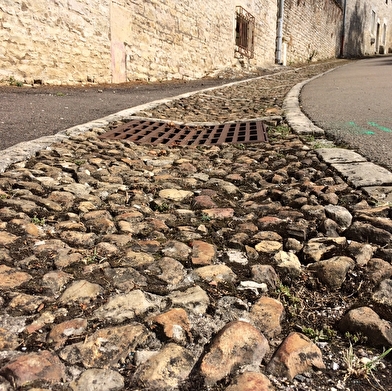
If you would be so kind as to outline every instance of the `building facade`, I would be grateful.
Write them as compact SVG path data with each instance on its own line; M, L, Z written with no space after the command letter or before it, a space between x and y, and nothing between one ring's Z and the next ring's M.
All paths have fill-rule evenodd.
M254 68L267 68L276 63L295 64L336 57L343 46L345 54L368 54L390 50L389 17L389 0L212 0L3 0L0 3L0 80L15 79L30 83L61 84L73 84L82 82L119 83L135 80L151 81L177 79L196 79L220 71L237 67ZM345 15L344 31L341 26Z
M357 57L388 53L392 53L392 30L390 24L392 21L392 0L339 0L345 11L344 18L344 27L342 37L341 55L345 57Z

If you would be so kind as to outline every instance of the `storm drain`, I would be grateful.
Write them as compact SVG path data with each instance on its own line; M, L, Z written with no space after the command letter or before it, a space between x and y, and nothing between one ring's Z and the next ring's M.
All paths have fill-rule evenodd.
M164 144L174 146L206 145L237 144L264 142L268 142L267 133L267 126L261 121L248 121L232 123L226 123L214 125L204 125L198 126L194 125L178 124L171 122L135 119L117 127L100 136L101 139L121 140L125 140L133 142L137 144L149 144L153 145Z

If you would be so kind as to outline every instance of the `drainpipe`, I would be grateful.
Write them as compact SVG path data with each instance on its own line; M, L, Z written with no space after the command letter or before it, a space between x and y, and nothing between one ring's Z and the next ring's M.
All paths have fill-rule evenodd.
M341 42L340 53L340 57L344 57L344 47L345 39L346 21L346 1L348 0L344 0L343 5L343 20Z
M277 29L276 50L275 62L279 64L282 64L282 49L283 31L284 9L284 0L278 0L278 14Z

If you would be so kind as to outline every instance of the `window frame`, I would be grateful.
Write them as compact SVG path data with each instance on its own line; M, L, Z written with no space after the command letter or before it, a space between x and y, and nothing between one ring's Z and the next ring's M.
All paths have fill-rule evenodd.
M254 58L254 47L255 17L252 15L241 6L236 6L235 33L235 52L245 56L249 58Z

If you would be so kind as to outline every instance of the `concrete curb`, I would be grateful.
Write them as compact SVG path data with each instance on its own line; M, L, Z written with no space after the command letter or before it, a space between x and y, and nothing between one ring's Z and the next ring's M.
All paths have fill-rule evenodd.
M337 148L332 144L332 148L326 148L314 149L321 159L332 166L349 184L355 188L360 188L378 204L388 204L392 203L392 185L392 173L386 169L369 161L365 158L352 150ZM283 103L283 109L285 118L293 132L299 135L325 136L324 130L316 126L302 111L299 102L300 93L305 84L334 70L335 68L309 79L294 86L287 95Z

